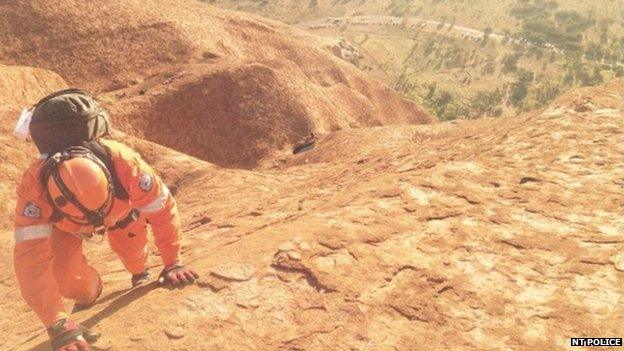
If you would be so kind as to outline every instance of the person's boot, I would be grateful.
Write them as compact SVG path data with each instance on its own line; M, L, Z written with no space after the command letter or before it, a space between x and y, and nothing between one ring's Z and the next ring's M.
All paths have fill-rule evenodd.
M133 288L140 285L147 283L150 279L151 275L148 269L146 268L142 273L132 275L131 281L132 285Z

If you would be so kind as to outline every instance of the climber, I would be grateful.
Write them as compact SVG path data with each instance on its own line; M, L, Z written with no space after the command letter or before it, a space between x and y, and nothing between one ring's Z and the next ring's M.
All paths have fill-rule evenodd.
M15 225L14 268L23 298L47 328L53 351L90 350L89 342L93 342L97 335L71 320L66 312L62 302L62 297L76 301L73 312L91 307L102 293L103 283L99 273L87 262L82 250L83 241L99 241L105 238L131 276L130 282L133 287L149 282L150 273L147 267L147 225L150 224L164 267L157 280L161 285L180 286L192 283L198 276L194 270L182 264L180 256L180 221L176 203L167 187L153 170L138 154L122 143L109 139L110 124L108 114L89 93L74 89L68 89L47 96L21 116L16 132L24 136L26 127L41 155L25 172L17 192Z

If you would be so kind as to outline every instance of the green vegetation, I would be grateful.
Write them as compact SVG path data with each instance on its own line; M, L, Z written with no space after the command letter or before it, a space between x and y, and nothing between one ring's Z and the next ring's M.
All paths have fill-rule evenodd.
M556 98L560 94L561 90L561 86L557 83L553 83L547 80L543 80L536 88L536 100L539 106L543 106Z
M569 55L577 56L581 53L582 47L583 33L587 28L595 23L595 19L590 15L586 17L576 11L568 10L554 11L557 7L557 3L551 1L545 2L537 0L532 3L525 1L520 1L520 3L510 10L510 15L522 21L521 28L519 35L535 45L554 44L559 48L567 51Z
M502 60L502 66L501 70L504 74L505 73L515 72L517 69L518 60L520 59L521 55L521 53L517 52L515 52L511 54L507 54Z
M406 12L408 12L412 5L412 1L410 0L393 0L395 1L391 1L387 7L387 11L388 11L390 15L399 17L403 16Z
M512 86L509 100L514 106L521 107L524 100L528 94L529 84L534 80L534 76L533 72L523 69L517 70L517 80Z
M493 29L489 26L483 29L483 35L482 46L485 46L487 43L490 36L493 32Z
M615 23L615 19L603 17L598 19L593 11L582 13L575 10L557 10L557 2L536 0L532 2L525 0L519 0L516 6L510 9L510 15L521 21L521 27L517 35L536 45L542 45L551 44L564 51L566 56L576 58L584 56L586 60L594 61L607 60L613 62L624 62L624 46L621 41L609 35L611 28Z
M566 91L574 87L596 85L615 77L624 77L624 2L613 0L598 0L591 2L580 0L503 0L496 2L485 0L431 0L426 2L411 0L308 0L303 7L297 0L205 0L219 6L256 13L290 23L299 23L331 17L365 15L396 16L391 25L380 25L385 19L372 20L370 25L355 25L344 22L317 32L310 30L315 34L345 38L363 54L368 73L385 81L399 92L416 101L442 120L465 118L512 116L523 111L545 106ZM413 22L410 18L434 20L438 23ZM481 30L481 35L471 31L464 32L463 27Z
M499 117L502 112L502 110L499 105L503 96L500 89L496 89L492 91L478 91L475 96L471 99L470 104L471 109L474 117L485 116L492 116Z
M449 91L442 89L438 89L436 84L434 83L428 86L428 92L424 99L427 107L432 108L440 120L450 120L462 117L466 117L469 112L466 106L458 101L456 97Z

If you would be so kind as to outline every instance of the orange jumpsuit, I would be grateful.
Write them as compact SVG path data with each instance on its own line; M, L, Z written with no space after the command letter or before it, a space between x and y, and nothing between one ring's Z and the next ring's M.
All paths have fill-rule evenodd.
M88 264L82 252L82 240L78 233L88 234L93 232L93 227L79 225L64 218L53 222L53 206L48 200L40 179L40 172L45 160L41 159L34 162L25 173L17 193L15 228L14 267L23 298L47 327L66 315L61 297L72 299L79 303L88 304L95 300L101 288L101 278L95 269ZM180 222L176 204L168 189L150 166L145 163L138 154L122 143L103 139L99 141L111 150L111 156L119 181L129 195L128 201L115 198L110 212L105 219L105 225L110 228L136 208L140 212L139 218L122 229L111 231L106 234L111 249L115 252L129 272L136 274L143 272L147 264L147 222L151 225L156 244L165 267L180 261Z

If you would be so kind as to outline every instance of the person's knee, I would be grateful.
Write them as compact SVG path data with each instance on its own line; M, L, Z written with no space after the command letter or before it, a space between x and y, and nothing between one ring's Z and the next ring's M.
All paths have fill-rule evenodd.
M58 285L60 294L67 298L81 298L92 294L93 286L99 284L99 274L91 267L86 264L79 264L72 262L62 262L54 261L52 265L52 272Z

